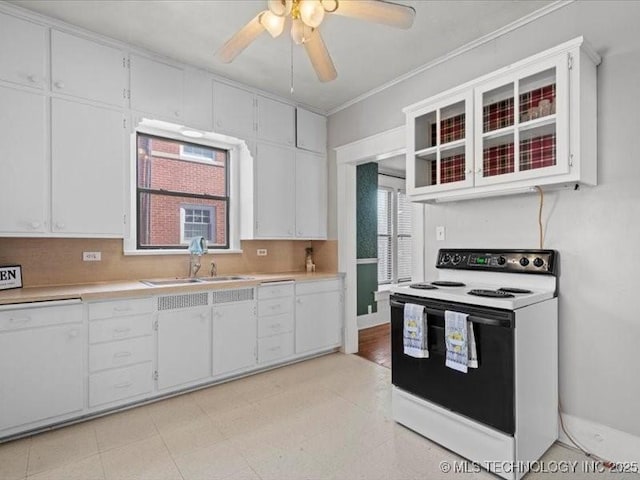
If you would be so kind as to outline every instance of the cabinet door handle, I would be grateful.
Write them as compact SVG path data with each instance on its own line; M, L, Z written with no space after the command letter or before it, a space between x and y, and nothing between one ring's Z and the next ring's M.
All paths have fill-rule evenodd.
M122 336L125 335L131 331L131 329L129 328L119 328L113 330L113 336L116 337Z
M29 74L28 76L27 74L27 78L30 83L37 83L37 76L33 74Z
M176 110L177 111L174 111L175 116L178 117L180 116L180 111Z
M272 347L268 349L268 351L273 352L280 350L282 348L279 346L275 347Z
M113 308L114 312L124 312L131 311L132 309L132 307L128 305L124 306L117 306Z
M207 317L207 313L201 313L200 315L199 313L199 318L203 320L205 320Z
M60 81L56 81L55 83L54 81L54 86L58 89L63 89L65 85L64 86L64 82Z
M271 328L275 330L279 330L281 327L282 326L281 323L276 323L271 326Z
M75 330L71 330L68 334L69 339L70 338L74 338L78 336L78 331L77 329L73 329Z
M41 224L40 222L34 221L29 224L30 228L35 230L36 229L40 228Z
M303 302L301 298L297 298L299 299L296 299L296 303L300 304L304 303Z
M129 381L128 382L124 382L114 385L114 388L122 389L123 388L127 388L133 385L133 383Z
M127 351L120 351L122 352L118 352L113 355L114 358L126 358L131 356L132 354L131 352Z
M65 224L63 223L57 222L55 225L56 229L59 230L63 230L65 228Z

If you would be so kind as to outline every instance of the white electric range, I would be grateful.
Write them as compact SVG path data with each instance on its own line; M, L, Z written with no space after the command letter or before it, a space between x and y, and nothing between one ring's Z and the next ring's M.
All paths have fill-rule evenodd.
M532 462L537 461L557 438L557 296L558 253L552 250L443 249L439 252L436 264L438 276L430 281L393 288L391 297L393 412L395 420L504 478L517 480L527 472ZM474 331L478 356L478 368L464 373L445 367L446 353L444 315L447 310L467 314ZM404 307L407 303L422 305L427 317L429 358L415 358L404 354L403 345Z

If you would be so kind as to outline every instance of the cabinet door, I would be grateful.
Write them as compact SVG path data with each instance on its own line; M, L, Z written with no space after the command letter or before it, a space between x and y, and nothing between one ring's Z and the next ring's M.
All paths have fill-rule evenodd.
M560 55L487 82L477 87L475 92L476 152L475 185L480 186L569 173L568 146L568 68L566 64L566 55Z
M326 117L297 107L296 114L296 146L302 149L322 153L326 152L327 135L326 126Z
M125 56L120 50L65 33L53 30L51 39L52 71L52 91L102 102L119 106L125 106L126 79Z
M258 130L257 135L260 140L264 140L285 145L293 146L294 142L294 137L295 111L293 107L284 103L269 99L265 97L257 96L257 116L258 120L257 125Z
M131 66L130 76L131 80L131 108L136 111L154 114L164 119L177 120L182 117L183 89L183 71L176 67L147 58L131 54L130 60Z
M320 349L334 347L340 344L342 337L342 305L340 292L325 292L314 294L296 296L295 343L295 352L298 354Z
M46 28L42 26L7 15L0 13L0 55L0 79L23 84L39 88L44 88L46 81Z
M296 191L295 214L296 222L296 238L326 238L327 196L327 172L326 157L299 150L296 153L296 183L295 187Z
M256 227L257 237L266 238L289 238L294 236L295 208L295 151L292 149L264 144L256 146L257 151L256 166L256 207L257 213Z
M198 381L205 379L211 375L211 313L208 307L168 312L162 312L158 314L158 388L161 390Z
M43 232L47 230L49 196L47 159L45 149L46 128L45 117L46 113L45 96L38 94L0 86L0 104L2 108L0 115L0 157L2 164L2 173L0 177L0 213L0 232Z
M52 103L52 231L56 233L119 236L123 234L124 196L125 189L124 180L124 133L122 112L53 98Z
M255 99L253 94L247 91L221 83L214 82L214 127L216 132L235 134L239 135L243 138L252 137L255 135L255 122L254 117L255 103Z
M415 112L410 113L407 118L407 131L409 140L407 156L407 191L409 195L465 188L473 185L473 95L470 91L444 98Z
M83 337L81 324L75 324L15 331L0 334L0 423L0 430L59 416L82 410L84 401L83 372Z
M204 72L190 69L185 71L184 82L184 105L183 110L184 124L191 127L207 131L213 130L213 82L211 76Z
M250 367L256 364L257 319L255 302L243 302L233 304L214 306L213 311L213 374L218 375Z

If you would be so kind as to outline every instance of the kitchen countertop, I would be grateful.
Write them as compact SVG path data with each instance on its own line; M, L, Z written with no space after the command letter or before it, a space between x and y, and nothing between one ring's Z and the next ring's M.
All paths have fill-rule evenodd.
M299 272L283 272L285 273L240 274L244 276L252 277L251 279L216 282L207 282L183 285L149 286L135 280L115 281L70 285L27 287L4 291L0 291L0 305L18 304L22 303L77 299L84 301L111 300L121 298L129 298L210 290L249 287L255 286L262 283L278 281L310 281L342 277L343 274L336 272L317 272L313 273Z

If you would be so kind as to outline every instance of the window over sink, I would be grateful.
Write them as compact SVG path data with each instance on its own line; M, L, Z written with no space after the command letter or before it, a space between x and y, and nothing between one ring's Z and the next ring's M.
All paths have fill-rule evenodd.
M203 236L210 252L227 253L241 252L239 231L240 221L240 164L252 161L250 152L243 140L210 132L202 132L198 139L182 133L186 127L157 120L141 119L131 137L131 151L128 226L128 234L124 242L124 250L126 255L174 254L187 253L190 242L194 237Z

